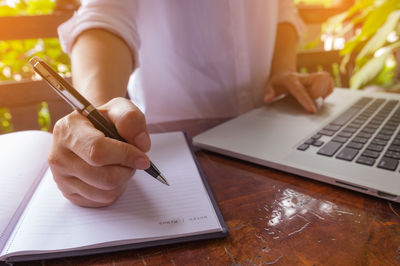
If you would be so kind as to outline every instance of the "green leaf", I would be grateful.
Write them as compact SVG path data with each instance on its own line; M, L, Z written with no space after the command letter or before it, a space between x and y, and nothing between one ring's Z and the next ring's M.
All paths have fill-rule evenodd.
M383 87L390 87L393 85L396 75L396 66L395 59L393 54L390 54L383 68L379 74L373 81L373 83ZM388 64L389 59L393 63L389 64Z
M357 13L357 12L361 12L366 9L374 5L375 1L376 0L362 0L360 1L359 1L348 10L347 13L348 17L350 17Z
M360 60L364 57L375 52L378 49L383 46L386 42L387 37L395 28L399 19L400 19L400 10L395 10L388 16L387 20L371 39L366 43L358 55L356 59L356 60Z
M351 56L350 52L349 54L344 55L343 59L341 61L340 66L339 68L341 73L346 73L347 71L346 66L350 60Z
M351 89L358 89L373 79L380 73L384 66L387 58L392 53L393 49L400 47L400 42L396 42L389 46L386 47L385 46L386 50L383 54L378 57L373 58L369 61L351 77L350 81L350 85Z
M376 32L385 22L389 14L395 10L399 8L400 2L400 0L385 0L384 3L372 11L365 21L362 28L361 35L360 33L361 38L366 38L370 36Z
M360 12L365 14L365 20L361 29L361 33L353 38L345 44L345 47L341 51L341 56L352 52L359 48L358 44L366 40L376 33L381 26L386 22L387 18L393 11L398 9L400 4L400 0L386 0L380 5L374 9L369 9L365 6L362 6L371 12L364 13L368 11ZM353 21L354 24L359 23L354 21ZM360 1L363 2L369 2L367 1Z
M0 16L4 16L27 15L48 14L50 13L54 10L55 6L55 0L19 0L21 1L16 1L15 7L11 7L7 5L0 5ZM3 2L0 0L0 4Z
M343 49L340 50L340 55L345 55L349 54L355 50L355 47L357 47L361 41L361 38L358 36L356 36L354 37L348 41L346 43Z
M355 4L348 10L344 12L337 15L333 16L328 19L328 24L340 24L344 22L351 17L358 13L362 13L363 12L374 4L375 0L362 0L360 1L359 1Z

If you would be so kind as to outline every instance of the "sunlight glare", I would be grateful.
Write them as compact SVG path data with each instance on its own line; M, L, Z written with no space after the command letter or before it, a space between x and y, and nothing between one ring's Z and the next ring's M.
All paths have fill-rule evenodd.
M379 49L374 53L374 57L378 57L385 53L386 49L385 47Z
M392 31L387 37L387 41L391 43L396 42L399 38L395 31Z

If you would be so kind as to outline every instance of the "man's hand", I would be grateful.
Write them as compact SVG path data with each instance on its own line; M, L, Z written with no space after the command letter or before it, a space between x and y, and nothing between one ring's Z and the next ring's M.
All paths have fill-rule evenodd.
M276 97L282 94L290 94L296 98L298 102L302 105L304 109L311 113L315 113L317 109L315 105L315 100L319 98L325 98L333 91L334 85L333 79L331 77L327 72L319 72L308 74L298 74L300 73L286 71L277 73L271 76L264 90L264 102L269 103Z
M118 132L128 143L121 142L104 136L102 132L94 128L87 118L75 111L59 120L54 127L52 147L48 158L49 164L58 187L66 198L75 204L86 207L98 207L107 206L116 201L126 188L129 180L137 169L147 169L150 165L150 161L145 152L150 149L150 140L147 130L144 116L139 109L128 100L123 98L116 98L98 108L116 127Z

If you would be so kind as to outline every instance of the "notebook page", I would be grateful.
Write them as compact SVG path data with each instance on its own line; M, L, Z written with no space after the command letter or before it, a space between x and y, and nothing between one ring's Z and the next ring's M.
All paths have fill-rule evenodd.
M16 223L19 217L22 213L24 207L32 194L34 189L47 168L47 154L49 150L51 142L51 134L41 131L20 131L20 132L5 134L0 136L0 232L0 251L2 250Z
M221 231L221 227L185 140L181 132L152 134L152 148L149 156L153 162L164 174L171 186L166 186L153 178L143 171L138 171L131 180L123 196L112 206L98 209L84 208L76 206L64 199L56 187L49 170L32 199L12 239L8 244L8 253L35 250L47 251L56 250L67 250L87 246L95 247L106 246L101 243L112 242L116 244L142 242L148 240L160 239L195 234L199 232L214 232Z

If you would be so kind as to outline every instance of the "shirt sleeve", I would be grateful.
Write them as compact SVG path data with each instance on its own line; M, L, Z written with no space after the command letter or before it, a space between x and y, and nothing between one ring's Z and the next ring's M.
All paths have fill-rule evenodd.
M293 2L293 0L278 0L279 6L278 24L279 23L289 23L293 25L296 30L299 37L306 31L306 27L304 23L300 17L295 6Z
M128 46L132 52L134 59L138 59L138 50L140 46L140 40L138 35L136 22L137 6L136 1L128 0L82 0L80 9L67 21L59 26L58 33L63 50L69 54L71 53L72 47L77 37L86 30L96 28L106 30L120 37ZM134 65L138 67L138 62Z

